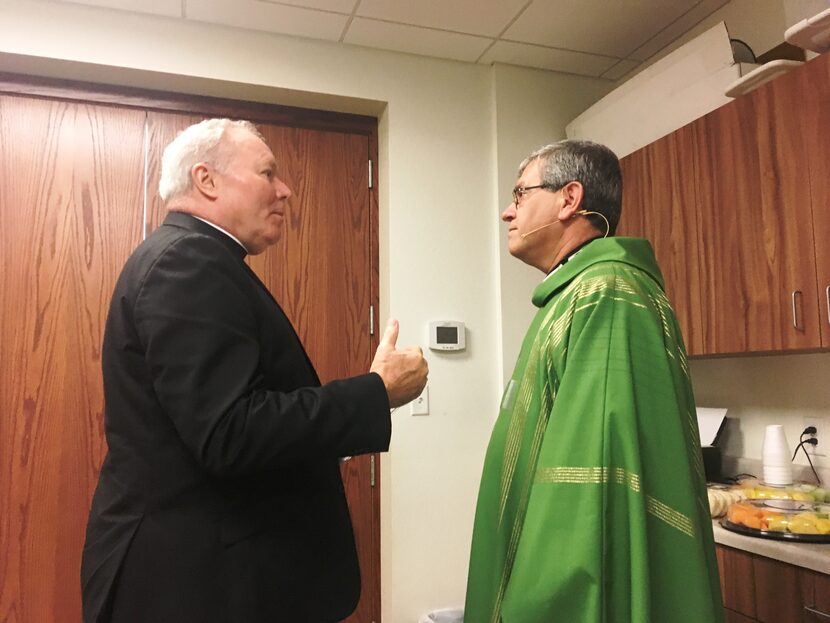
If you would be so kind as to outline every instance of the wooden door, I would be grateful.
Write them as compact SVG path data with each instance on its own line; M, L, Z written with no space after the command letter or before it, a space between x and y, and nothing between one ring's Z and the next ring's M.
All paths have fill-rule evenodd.
M700 252L698 209L695 176L694 137L690 126L685 126L621 160L623 175L623 207L618 235L644 237L651 242L665 281L667 294L679 321L688 353L694 355L703 353L702 301L700 300L701 274L698 269Z
M697 174L704 280L701 291L704 301L704 350L706 354L743 353L818 348L819 336L815 262L809 192L799 117L802 103L788 74L720 108L693 124L699 168Z
M827 152L830 141L830 124L827 119L830 108L830 55L826 54L815 59L799 70L797 90L803 95L800 113L806 150L805 159L809 174L817 271L817 286L819 297L821 343L823 347L830 348L830 157Z
M0 621L79 621L81 617L79 567L89 505L105 450L100 352L107 309L117 275L130 252L140 240L143 187L144 111L14 96L0 95L0 346L2 350L0 372Z
M267 123L257 123L276 158L280 176L295 193L288 206L281 240L262 254L249 258L250 264L280 303L297 331L323 383L368 372L378 337L369 335L369 306L378 302L372 287L373 262L370 194L368 183L369 137L361 134L290 127ZM361 570L362 595L356 611L347 621L354 623L380 622L379 481L375 473L375 486L371 486L373 456L354 457L343 465L342 472L353 522ZM157 196L158 162L160 151L180 130L197 121L196 117L164 113L150 113L148 124L153 154L150 158L150 187L155 195L150 202L149 232L164 219L163 207Z

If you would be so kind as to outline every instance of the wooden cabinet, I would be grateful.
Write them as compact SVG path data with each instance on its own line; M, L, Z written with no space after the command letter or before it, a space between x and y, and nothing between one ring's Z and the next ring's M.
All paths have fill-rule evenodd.
M667 293L675 308L688 352L703 352L703 340L701 315L703 307L699 293L702 287L700 270L696 270L696 260L700 255L700 226L695 176L689 174L693 160L694 134L690 126L686 126L638 151L622 161L624 177L624 217L618 229L618 235L637 235L651 240L666 282Z
M820 314L819 322L822 347L830 348L830 70L830 54L826 54L801 68L796 75L798 81L794 88L803 96L798 106L802 120L802 131L804 138L805 157L808 166L817 272L817 287L819 296Z
M726 105L623 159L624 193L620 234L648 237L666 278L667 292L679 318L690 355L714 355L813 350L830 347L830 191L830 161L825 152L830 140L830 126L821 127L821 112L830 109L830 55L825 55Z
M819 346L817 294L815 283L816 270L806 162L798 112L798 95L790 86L792 76L786 76L712 112L695 123L699 208L706 243L699 261L703 273L704 327L704 353L709 354L740 353L807 349Z
M725 623L745 623L749 622L770 623L809 623L830 620L830 576L735 549L719 545L716 550L725 612Z

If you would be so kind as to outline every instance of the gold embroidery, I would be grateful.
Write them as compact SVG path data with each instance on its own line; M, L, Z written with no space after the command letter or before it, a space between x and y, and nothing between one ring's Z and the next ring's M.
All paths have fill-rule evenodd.
M646 496L647 510L654 515L668 524L693 538L695 536L693 523L690 518L675 510L651 496Z
M610 481L616 484L625 486L635 493L641 493L641 481L639 475L621 468L597 467L548 467L538 470L534 482L538 484L606 484ZM695 537L694 524L690 518L650 495L646 495L646 507L648 512L669 525L693 538Z

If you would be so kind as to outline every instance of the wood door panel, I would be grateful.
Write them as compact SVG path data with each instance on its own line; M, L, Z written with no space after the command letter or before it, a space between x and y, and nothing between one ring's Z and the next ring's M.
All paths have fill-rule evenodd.
M260 255L249 258L250 264L278 300L297 331L323 383L368 372L373 352L368 323L371 292L370 199L368 185L369 142L367 136L260 124L259 128L275 155L280 176L292 190L280 241ZM380 620L379 508L377 472L375 488L370 486L371 456L353 457L343 465L342 472L352 518L361 571L362 595L356 611L346 620L352 623L369 623Z
M147 199L145 219L145 237L157 228L163 221L166 216L167 212L159 194L159 185L161 166L161 157L164 149L182 130L200 121L205 117L188 114L164 113L150 112L147 116L148 139L147 170L148 183L147 190Z
M268 126L260 127L275 154L282 178L294 192L287 209L284 229L280 242L259 256L250 258L252 267L258 272L277 298L294 324L323 382L367 372L372 355L368 328L370 296L369 193L367 180L368 166L368 141L365 136Z
M287 209L280 242L258 255L246 259L275 297L297 331L323 383L367 372L373 355L373 342L368 330L369 306L377 294L372 292L372 265L370 193L368 186L369 139L367 135L257 123L258 128L275 154L279 175L294 192ZM376 487L370 487L370 456L361 456L346 462L341 469L352 518L362 577L362 595L356 611L347 621L351 623L369 623L380 620L379 475L376 469ZM148 232L163 222L165 211L157 192L161 151L177 132L202 118L197 116L154 112L147 115L151 149L148 170L152 197L148 204Z
M827 112L830 108L830 55L825 54L818 57L799 70L797 91L804 94L802 105L802 128L806 149L806 160L809 172L817 271L817 285L819 298L821 342L823 347L830 348L830 158L827 153L830 142L830 125L827 121Z
M809 189L800 166L804 149L796 115L799 108L798 96L785 76L720 108L693 124L700 168L697 172L702 226L704 230L704 282L702 291L706 302L704 313L707 333L704 337L706 354L720 354L816 348L819 341L812 226L809 217ZM792 291L801 291L799 329L793 328Z
M0 274L0 334L3 364L0 373L0 531L0 621L80 621L79 566L88 509L106 447L103 432L103 396L100 366L100 351L107 308L117 274L140 237L143 182L144 111L0 95L0 256L4 270Z

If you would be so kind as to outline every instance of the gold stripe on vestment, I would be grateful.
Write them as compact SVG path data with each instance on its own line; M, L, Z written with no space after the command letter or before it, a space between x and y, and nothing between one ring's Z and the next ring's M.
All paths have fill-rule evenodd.
M641 494L641 480L639 475L618 467L548 467L538 470L534 480L535 484L606 484L610 482L625 486L633 492ZM649 513L687 535L694 538L695 534L693 522L690 518L650 495L646 495L646 508Z

